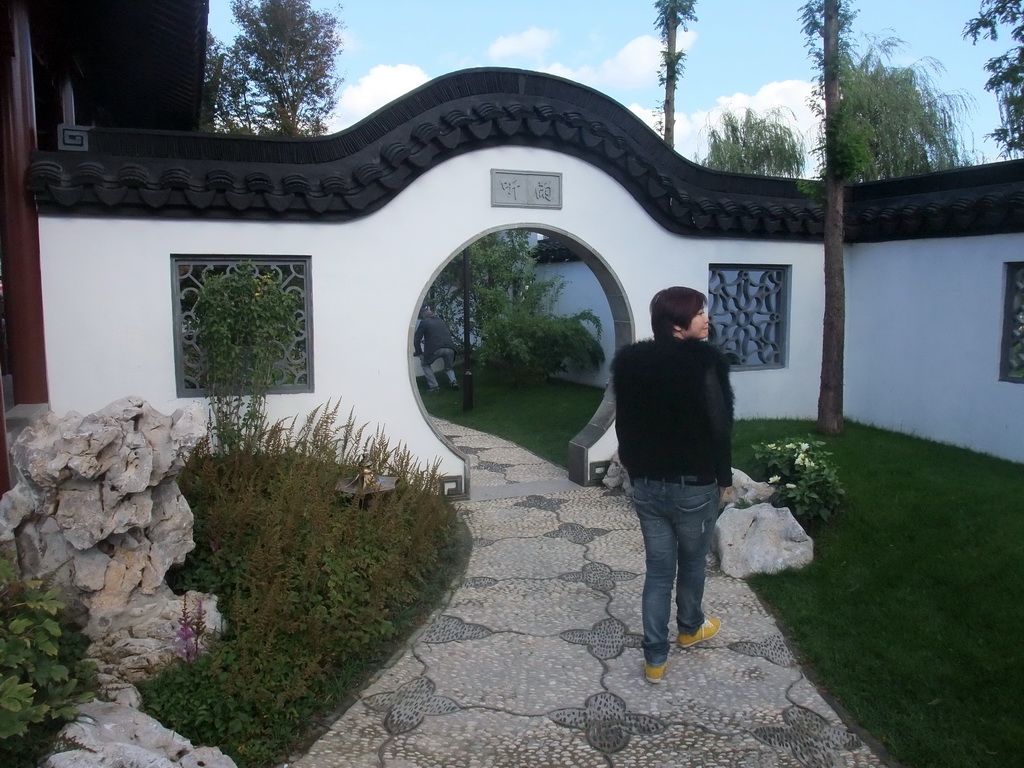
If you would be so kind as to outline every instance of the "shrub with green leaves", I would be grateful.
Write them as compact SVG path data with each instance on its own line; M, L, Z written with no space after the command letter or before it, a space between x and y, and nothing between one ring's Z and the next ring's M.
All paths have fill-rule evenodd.
M51 738L65 722L74 718L77 712L76 705L89 700L94 679L94 665L83 660L87 640L60 618L64 607L58 599L58 590L45 588L41 581L16 579L13 563L0 557L0 764L14 768L34 766L37 758L46 752Z
M221 747L242 768L272 765L282 759L318 712L323 712L365 670L380 662L427 586L446 572L444 554L456 531L454 511L440 495L436 467L419 468L405 448L391 445L381 432L366 438L351 418L339 426L335 407L316 411L298 429L281 423L264 429L249 449L219 456L202 447L194 452L178 481L195 514L195 547L182 568L167 575L175 590L193 589L217 593L228 631L195 661L178 663L142 686L144 710L194 743ZM367 452L377 474L399 477L395 490L365 500L337 493L338 480L357 474L362 453Z
M538 279L530 232L526 230L507 230L486 235L467 248L470 263L469 334L473 355L482 366L511 372L519 383L543 381L547 377L567 370L569 363L583 370L594 370L604 361L604 352L600 342L602 331L600 319L592 310L584 310L571 315L556 315L554 309L566 283L562 278ZM454 259L444 269L429 289L426 301L452 329L463 329L466 319L463 315L466 278L463 259ZM457 351L462 354L463 334L456 334Z
M829 460L831 453L821 450L824 443L810 439L792 438L776 442L764 443L753 446L755 458L759 461L766 477L775 490L778 505L790 508L795 516L805 522L816 523L826 521L841 509L845 492L840 483L837 472Z
M524 310L515 312L493 321L479 353L479 359L482 365L508 370L519 380L525 382L539 382L554 374L566 371L570 362L584 370L595 370L604 359L604 352L598 340L588 329L585 323L590 322L596 329L600 328L599 319L588 310L572 316L557 316L546 314L535 314Z
M294 342L299 329L300 298L286 290L279 274L270 266L257 266L250 261L244 261L222 273L205 273L195 308L197 345L202 355L202 382L209 396L218 451L229 453L244 441L251 439L264 423L266 394L283 377L279 363Z

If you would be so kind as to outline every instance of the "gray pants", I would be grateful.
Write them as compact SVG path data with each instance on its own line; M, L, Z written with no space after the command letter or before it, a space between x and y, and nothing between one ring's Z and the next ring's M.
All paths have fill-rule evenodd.
M453 387L456 383L456 377L453 367L455 353L453 349L443 347L434 351L429 357L425 354L420 357L421 364L428 386L428 390L437 390L439 387L432 365L437 359L441 359L443 363L445 373L449 380L449 382Z

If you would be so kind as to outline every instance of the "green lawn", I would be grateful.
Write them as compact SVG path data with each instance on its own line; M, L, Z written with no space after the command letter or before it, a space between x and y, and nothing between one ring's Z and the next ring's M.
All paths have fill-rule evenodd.
M431 415L487 433L501 436L561 467L567 467L569 440L583 428L602 400L603 390L559 381L528 385L514 386L509 377L484 371L474 375L473 392L474 407L468 411L463 410L463 392L443 388L438 392L432 393L420 390L424 405ZM464 383L460 373L459 381Z
M1021 510L1024 466L960 449L848 422L844 435L824 439L847 491L845 513L816 535L814 563L802 571L752 579L752 584L787 628L815 679L907 768L1005 768L1024 764L1024 718L1020 714L1024 677L1021 639L1024 635L1024 514ZM515 390L497 380L477 382L474 412L462 413L459 392L424 395L430 413L506 438L564 466L567 441L584 426L600 402L602 391L563 383ZM813 434L813 422L760 420L738 422L734 434L734 466L755 475L752 443Z

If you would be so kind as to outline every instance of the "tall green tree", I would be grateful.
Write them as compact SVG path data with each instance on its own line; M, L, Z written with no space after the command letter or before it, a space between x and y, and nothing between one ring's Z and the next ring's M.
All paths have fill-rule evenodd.
M670 147L674 147L675 95L678 81L682 76L685 60L685 51L677 50L677 33L680 26L685 32L688 28L686 24L697 20L694 9L697 0L657 0L654 4L658 14L655 25L660 32L664 47L658 82L665 87L665 99L663 105L663 132L664 140Z
M210 132L216 130L217 115L222 114L224 110L222 102L224 71L227 55L223 46L212 33L207 32L204 81L201 100L199 130Z
M884 62L900 43L890 38L857 57L850 42L852 23L856 14L847 0L811 0L803 6L802 17L810 55L820 74L812 104L822 117L822 138L817 148L825 207L824 238L825 303L822 364L818 409L818 431L835 435L843 431L843 360L845 345L845 277L843 255L844 226L843 217L844 186L849 182L928 172L968 163L957 125L968 105L962 96L944 94L934 87L928 69L937 66L930 60L911 67L891 67Z
M717 122L709 125L707 131L708 153L702 158L698 158L699 163L713 169L738 173L745 173L768 176L799 177L803 172L805 164L805 143L781 108L774 108L761 113L746 107L742 112L728 110L722 112Z
M825 434L841 434L844 426L843 386L845 337L845 296L843 198L844 182L866 161L866 139L848 113L842 111L840 97L840 73L842 61L849 51L849 30L855 15L846 0L809 0L801 10L809 54L820 72L817 88L821 97L824 139L818 150L822 161L822 175L825 203L824 242L824 296L823 341L817 424L818 430Z
M984 88L996 95L999 103L1001 126L989 134L1002 149L1002 156L1009 158L1024 156L1024 4L1019 0L983 0L979 9L979 15L965 25L964 38L970 37L975 45L979 38L988 38L994 41L998 40L1000 25L1009 26L1009 36L1017 44L1004 54L990 59L984 67L990 76Z
M343 81L337 74L337 60L344 48L339 33L344 27L333 12L312 10L309 0L232 0L232 13L240 32L228 50L213 37L208 39L202 122L203 128L226 132L278 136L307 136L323 134L337 101L338 92Z
M253 134L258 132L254 108L247 98L248 86L232 50L227 48L210 33L207 33L207 44L204 83L202 95L199 129L203 131Z

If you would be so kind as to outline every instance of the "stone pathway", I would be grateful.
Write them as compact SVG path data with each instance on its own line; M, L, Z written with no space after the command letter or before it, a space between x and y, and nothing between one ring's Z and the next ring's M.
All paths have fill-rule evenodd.
M846 727L798 667L778 628L745 583L710 568L704 608L724 621L721 632L705 645L671 651L665 681L656 687L645 682L642 667L640 606L644 567L643 543L631 504L622 492L575 486L562 470L504 440L441 421L438 429L471 458L471 500L458 505L474 539L466 574L444 605L401 654L360 693L357 702L293 766L297 768L507 768L603 767L846 768L888 764Z

